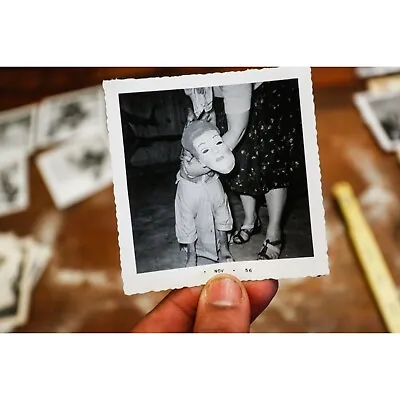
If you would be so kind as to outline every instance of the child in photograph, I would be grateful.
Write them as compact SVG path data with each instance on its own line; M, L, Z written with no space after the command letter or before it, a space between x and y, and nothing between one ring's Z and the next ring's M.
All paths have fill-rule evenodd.
M227 232L232 230L233 222L229 203L219 178L219 173L226 174L233 169L235 162L233 154L222 140L218 128L211 123L204 120L194 120L185 127L182 137L182 144L184 152L191 154L190 158L183 154L181 158L181 166L177 176L177 188L175 202L176 234L178 242L186 247L187 255L186 266L196 266L198 255L219 262L232 262L233 258L230 252L228 243Z

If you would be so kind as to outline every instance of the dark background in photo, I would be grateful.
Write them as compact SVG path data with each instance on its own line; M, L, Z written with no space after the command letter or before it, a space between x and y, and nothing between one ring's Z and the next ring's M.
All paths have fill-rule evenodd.
M181 90L162 91L120 94L119 98L125 156L126 171L132 223L137 272L142 273L184 267L184 252L180 251L175 234L175 223L174 204L176 188L175 182L180 163L179 158L181 147L181 136L186 120L187 109L191 104L189 97ZM307 183L307 175L305 165L302 129L299 129L294 150L299 165L290 186L283 219L284 229L287 243L280 258L313 257L313 252ZM244 245L231 244L231 251L236 261L248 261L257 259L257 254L264 240L268 217L265 200L260 199L260 218L264 225L261 233L253 236L249 242ZM235 224L234 229L239 228L243 218L243 210L238 194L227 192ZM296 110L295 117L301 128L301 115ZM287 80L287 85L298 84L297 80ZM211 260L202 260L199 264L211 264ZM294 111L297 105L293 103L293 110L285 110L285 114ZM299 95L295 103L300 101Z

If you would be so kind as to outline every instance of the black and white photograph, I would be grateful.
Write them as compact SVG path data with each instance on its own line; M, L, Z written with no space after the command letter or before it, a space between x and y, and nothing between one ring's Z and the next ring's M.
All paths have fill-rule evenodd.
M37 148L44 148L71 138L84 135L93 131L106 133L105 109L103 92L101 86L97 86L88 88L49 97L43 100L39 106L38 117L38 126L36 140Z
M101 132L96 134L89 134L84 137L72 139L54 148L40 154L36 159L36 164L57 208L64 209L84 200L104 189L112 184L112 175L107 137Z
M29 207L29 190L28 167L28 161L25 154L17 151L17 152L4 153L0 160L0 216L4 216L24 211Z
M35 136L34 138L37 110L37 105L33 104L6 111L0 112L0 155L12 151L18 151L22 152L28 156L31 155L34 150L34 144Z
M400 149L400 90L387 90L389 91L365 92L359 92L354 95L354 102L360 113L363 120L368 127L381 149L386 152L394 152Z
M400 75L391 75L383 77L373 78L372 78L368 80L366 85L369 92L387 92L391 91L395 92L400 90Z
M133 294L202 284L214 274L226 272L245 280L256 280L270 278L296 278L329 274L325 232L311 75L310 68L268 68L259 70L150 79L141 79L104 82L119 234L122 272L125 294Z
M0 331L4 331L4 328L17 326L24 323L29 307L29 292L27 282L27 269L24 260L24 255L19 242L13 234L0 234L0 281L1 285L0 290Z
M32 294L36 286L40 280L52 256L52 251L50 246L44 243L37 241L33 236L18 236L13 232L4 232L0 234L0 332L12 332L17 328L25 325L29 318L30 312Z
M20 239L21 245L24 250L25 264L27 267L27 281L31 289L38 283L42 276L45 270L52 255L51 247L49 245L36 241L33 237L30 236Z

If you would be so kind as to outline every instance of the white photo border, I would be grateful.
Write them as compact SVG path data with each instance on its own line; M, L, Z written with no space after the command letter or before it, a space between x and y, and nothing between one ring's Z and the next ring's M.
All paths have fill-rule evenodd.
M400 142L397 143L389 138L376 114L371 106L371 101L382 100L389 100L395 98L400 98L400 90L389 90L387 91L372 92L368 91L358 92L354 94L353 99L354 103L359 111L364 122L383 151L390 153L391 152L395 152L400 149Z
M277 68L251 69L244 71L188 75L140 79L119 79L103 81L113 176L120 255L124 293L128 295L203 285L213 276L219 273L229 273L244 281L255 280L315 277L329 274L328 250L327 246L321 180L315 113L312 85L311 67L283 67ZM313 257L259 261L241 261L222 263L183 269L179 268L145 273L137 273L128 190L125 167L125 159L120 112L119 94L138 92L151 92L197 87L239 84L270 81L284 79L298 79L308 187L310 216L314 255Z

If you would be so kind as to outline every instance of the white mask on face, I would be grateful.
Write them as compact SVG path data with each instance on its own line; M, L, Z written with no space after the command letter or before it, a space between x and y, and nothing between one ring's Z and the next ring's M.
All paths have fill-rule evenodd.
M213 170L222 174L228 174L234 168L235 160L231 150L226 145L219 134L214 130L209 130L195 138L193 142L193 146L197 153L198 160L205 166Z

